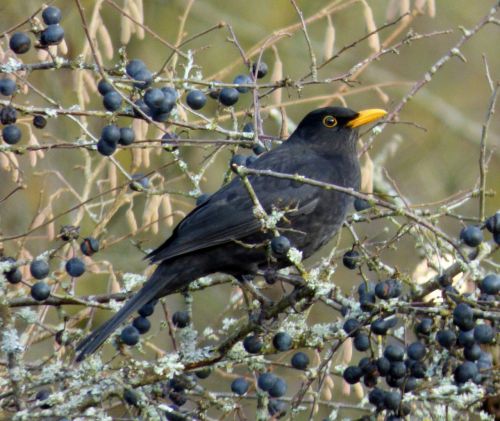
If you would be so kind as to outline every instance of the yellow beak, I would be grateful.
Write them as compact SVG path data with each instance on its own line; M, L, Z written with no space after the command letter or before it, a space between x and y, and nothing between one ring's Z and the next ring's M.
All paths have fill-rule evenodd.
M388 113L382 109L368 109L359 112L357 117L349 121L346 126L352 128L356 128L363 125L370 123L386 115Z

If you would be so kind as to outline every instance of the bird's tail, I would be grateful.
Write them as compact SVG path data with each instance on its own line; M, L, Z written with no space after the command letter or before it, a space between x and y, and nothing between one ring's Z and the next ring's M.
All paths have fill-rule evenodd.
M173 280L177 275L165 265L161 263L155 271L149 280L143 286L111 319L107 320L104 324L94 331L78 344L76 348L77 354L76 360L78 363L97 350L108 337L112 334L114 330L134 312L138 310L144 305L159 295L163 296L173 291L175 289ZM168 287L171 286L172 291Z

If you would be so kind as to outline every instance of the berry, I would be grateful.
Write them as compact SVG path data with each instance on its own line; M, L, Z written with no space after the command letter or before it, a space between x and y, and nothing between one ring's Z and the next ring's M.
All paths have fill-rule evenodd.
M231 383L231 388L232 392L240 396L242 396L248 391L249 387L249 383L245 378L241 377L236 379Z
M237 102L239 98L239 94L238 90L234 88L230 88L226 87L221 90L218 99L221 104L228 107L233 105Z
M457 367L454 372L454 378L456 383L461 384L465 383L469 380L473 379L477 375L478 371L477 365L469 361L467 361Z
M15 268L5 273L5 276L8 282L12 284L16 284L22 281L22 274L19 268Z
M270 399L268 405L268 411L271 416L276 419L278 419L282 417L286 414L286 407L287 407L286 403L280 400L274 399Z
M147 303L142 307L138 310L138 314L144 317L148 317L152 315L154 312L154 308L156 304L156 300L153 300Z
M261 78L265 77L268 72L268 67L266 63L262 61L260 61L258 68L257 70L257 63L253 63L252 68L252 74L256 75L257 79L261 79Z
M50 396L51 392L49 389L42 389L38 391L35 397L36 400L39 401L43 401L47 400ZM39 406L43 409L47 409L51 407L51 405L47 403L46 403Z
M196 206L200 206L207 202L209 200L210 196L210 195L206 193L202 193L196 200Z
M356 269L360 264L361 263L361 259L360 255L357 251L351 250L352 251L347 251L343 256L342 262L345 267L352 270Z
M134 319L132 324L139 332L141 334L147 333L150 329L151 328L151 324L149 320L145 317L139 316Z
M378 409L382 410L384 406L385 394L387 393L383 390L378 388L374 388L368 395L369 402L373 405L377 407L377 409Z
M485 324L478 324L474 329L474 339L480 344L488 344L492 342L493 342L495 335L494 330L491 325Z
M496 212L495 214L488 218L485 224L486 229L492 234L496 234L500 233L500 212Z
M0 80L0 94L4 96L10 96L14 93L16 88L16 84L12 79L4 78Z
M471 247L477 247L483 240L483 236L482 232L479 227L470 225L463 228L460 233L460 239L467 245Z
M287 384L285 380L281 378L277 377L276 380L272 386L268 391L270 397L277 398L281 397L285 395L287 390Z
M162 90L158 88L151 88L153 89L148 89L145 93L144 98L144 102L152 109L159 109L162 105L165 99L165 96Z
M187 401L187 397L184 394L173 391L169 393L169 399L175 404L179 406L183 406Z
M368 350L370 346L370 341L369 337L365 333L359 332L355 337L353 342L355 349L361 352Z
M9 48L17 54L23 54L29 51L31 45L31 41L28 35L24 33L20 32L15 32L12 36L9 42Z
M137 393L130 389L125 389L123 394L123 398L126 403L133 406L138 406L139 399L139 395Z
M97 144L97 150L101 155L105 156L109 156L113 154L116 151L117 147L115 143L110 143L106 142L101 139L100 139Z
M16 122L17 118L17 113L16 109L11 106L4 106L0 111L0 123L4 125L12 124Z
M208 93L209 97L216 100L219 96L221 88L220 87L212 86L209 89ZM220 81L213 81L214 84L218 84L223 83Z
M272 373L268 372L267 372L260 374L258 378L257 383L258 386L261 390L266 391L270 390L278 379L278 377Z
M131 346L135 345L139 342L140 336L140 334L136 327L130 325L128 326L127 326L121 331L120 338L123 343L129 346Z
M251 78L249 76L245 75L239 75L234 78L233 83L234 84L251 84L252 82ZM248 92L250 88L242 86L240 86L236 88L240 93L246 93Z
M275 255L280 256L286 256L291 246L290 242L288 238L284 236L277 236L279 237L274 237L271 241L270 246L271 244L271 249Z
M103 96L103 105L105 109L111 112L112 112L116 111L120 109L122 104L122 99L119 93L113 90L108 92Z
M254 133L254 128L253 123L249 123L251 122L244 124L242 131L246 133Z
M38 115L35 115L33 119L33 123L34 127L39 128L37 129L42 129L46 126L47 122L46 118L42 116Z
M252 149L253 153L256 155L260 155L265 152L266 152L266 148L262 145L260 144L256 144Z
M173 314L172 318L172 321L175 326L182 329L188 326L190 322L190 317L188 312L186 311L177 311Z
M85 265L83 261L79 258L78 257L74 257L69 259L66 263L65 267L66 271L70 276L75 277L80 277L85 271Z
M43 301L49 297L50 293L50 288L45 282L41 281L39 281L32 286L30 292L32 297L37 301Z
M397 362L391 362L391 365L389 373L394 379L399 379L403 378L406 374L406 365L404 362L400 361L395 361Z
M389 282L390 281L385 281L378 283L375 287L375 295L380 299L385 299L383 300L390 298L391 292L391 286Z
M148 178L142 173L137 173L132 175L132 180L129 185L131 189L131 190L139 192L144 191L142 190L147 189L150 187L150 183Z
M426 374L426 367L422 362L418 361L412 361L414 360L410 361L409 368L411 373L413 377L418 378L425 378Z
M250 335L245 338L243 342L243 346L246 351L251 354L255 354L259 353L263 346L263 343L259 337L255 335Z
M31 264L30 265L30 272L33 277L38 280L44 279L49 273L50 270L49 265L46 260L38 259L37 260L33 260Z
M115 90L112 84L108 82L104 79L101 79L98 83L97 88L99 93L103 96L110 92L116 91Z
M380 335L386 335L388 330L392 327L388 320L381 318L379 318L372 322L370 326L370 330L375 334Z
M148 117L152 117L152 112L151 110L145 103L142 99L139 99L134 102L133 112L135 117L140 118L144 118L143 114Z
M50 7L45 8L42 13L42 18L44 22L46 25L50 25L59 24L61 20L61 11L59 8L52 6L48 6Z
M150 86L153 81L153 76L151 72L147 69L146 68L139 71L134 75L133 79L137 80L134 84L135 87L139 89L145 89Z
M141 60L137 59L133 59L128 62L126 66L126 72L131 78L135 78L134 76L141 71L146 69L146 67L145 63Z
M471 361L475 361L479 359L481 357L482 351L479 345L475 343L470 346L465 347L463 353L464 351L464 356L466 360Z
M420 361L421 360L425 357L427 351L425 345L420 342L415 342L411 344L410 344L407 349L407 353L408 357L414 360Z
M388 359L384 357L379 357L376 361L377 370L381 376L386 376L390 371L391 363Z
M397 410L401 402L401 394L398 392L394 391L386 391L384 395L384 407L389 410Z
M246 156L236 154L231 158L230 165L231 168L234 172L237 166L245 166L246 162Z
M448 329L437 331L436 338L439 344L443 347L447 349L449 349L454 345L455 345L457 338L454 332Z
M56 45L62 42L64 35L64 29L60 25L56 24L50 24L41 32L40 41L43 46Z
M99 250L99 241L96 239L92 237L86 237L82 242L80 246L80 248L83 254L87 256L91 256Z
M353 318L346 320L343 326L344 331L349 335L350 335L359 329L360 325L359 321L356 319L351 319Z
M362 377L363 373L361 368L357 366L350 366L345 369L343 374L343 378L347 383L352 385L358 383Z
M370 311L371 311L376 300L374 292L368 292L370 293L360 294L359 301L361 310L369 312Z
M135 139L135 135L133 129L128 127L123 127L125 128L120 128L120 137L118 141L118 143L124 146L125 146L129 145L133 143Z
M403 361L404 355L404 350L401 346L397 345L391 345L388 345L384 351L384 356L392 362L401 361Z
M206 368L199 369L194 372L195 375L200 379L205 379L209 377L212 372L212 368L210 367L204 367Z
M202 91L198 90L192 90L187 94L186 101L187 105L194 110L198 110L202 108L203 108L206 103L207 99L205 94Z
M484 278L482 279L479 285L479 287L482 293L491 295L495 295L499 293L500 291L500 276L496 274L489 274Z
M120 130L116 125L112 124L104 127L101 132L101 139L105 142L115 144L117 144L120 138L121 134Z
M363 373L363 374L368 375L374 374L377 370L376 363L368 357L364 357L359 361L358 365L361 369Z
M471 328L471 330L465 331L461 331L458 336L458 344L463 347L468 347L472 346L475 342L474 336L474 332Z
M473 315L473 311L469 305L464 303L459 303L455 308L453 312L453 320L454 324L458 326L463 331L472 329L474 326Z
M307 367L310 361L308 355L303 352L296 352L292 357L291 361L291 365L295 368L301 370L305 370Z
M289 350L292 346L292 338L288 333L284 332L278 332L273 338L273 346L274 346L276 350L283 352Z
M429 318L423 318L415 327L415 332L420 335L426 336L430 334L432 330L433 322L433 320Z
M354 207L357 212L359 212L363 211L372 207L370 203L366 200L359 198L355 198L354 203Z
M12 145L16 144L20 141L21 137L21 132L18 126L14 124L9 124L2 129L2 136L4 141L8 144Z

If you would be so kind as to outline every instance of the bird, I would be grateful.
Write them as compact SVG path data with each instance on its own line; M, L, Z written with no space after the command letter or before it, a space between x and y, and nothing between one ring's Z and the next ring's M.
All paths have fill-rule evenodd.
M250 174L245 180L250 183L251 190L240 176L236 176L183 218L166 241L146 256L150 263L158 265L152 275L118 312L79 343L76 348L76 361L81 361L96 351L111 334L133 313L154 300L179 291L198 278L215 273L226 273L242 281L262 270L275 270L291 265L287 257L273 258L269 250L270 241L277 234L286 236L293 247L300 251L304 259L310 256L333 237L343 223L354 198L347 193L303 183L297 180ZM358 112L345 107L331 106L310 111L301 121L288 139L273 149L261 155L247 167L256 170L271 170L278 173L294 174L358 191L360 186L360 166L357 154L358 128L381 118L388 113L382 109L368 109ZM281 211L282 217L276 225L276 230L266 228L264 221L255 211L256 198L267 215Z

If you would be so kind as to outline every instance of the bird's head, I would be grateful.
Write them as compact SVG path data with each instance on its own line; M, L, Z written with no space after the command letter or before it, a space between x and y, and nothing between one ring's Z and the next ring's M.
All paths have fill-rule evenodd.
M381 109L368 109L357 112L351 109L342 107L326 107L324 108L316 109L305 116L290 139L302 141L309 145L313 148L318 147L330 150L355 150L357 135L357 128L361 126L372 122L386 115L388 113Z

